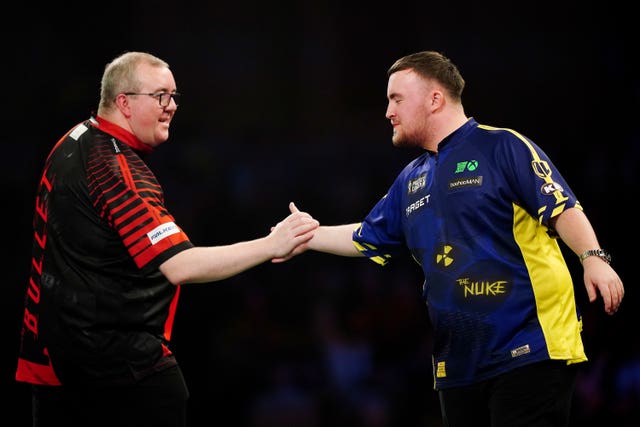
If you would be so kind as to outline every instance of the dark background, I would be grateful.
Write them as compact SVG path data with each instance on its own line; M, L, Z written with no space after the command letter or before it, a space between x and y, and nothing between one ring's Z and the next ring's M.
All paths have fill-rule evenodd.
M441 2L379 4L330 0L323 2L236 2L192 4L188 2L113 2L70 9L58 4L16 5L13 13L5 13L2 31L4 232L6 278L1 310L4 342L1 368L3 426L29 426L29 396L27 386L13 382L24 292L28 278L35 189L46 154L59 137L98 106L100 77L107 61L127 50L146 50L170 62L182 99L168 141L153 153L150 163L164 187L168 207L196 245L218 245L260 237L288 213L289 200L327 224L361 221L405 164L420 153L393 148L389 123L385 118L387 69L398 57L420 50L440 50L454 60L468 83L462 98L468 115L485 124L516 129L534 140L550 155L580 199L604 247L609 249L628 293L616 316L604 315L601 300L588 304L577 259L567 252L584 318L584 340L590 362L581 366L574 407L574 426L589 422L628 427L640 425L640 344L634 312L640 308L631 263L637 261L635 242L639 236L636 219L639 81L636 72L637 32L630 13L610 1L589 7L577 2L446 5ZM382 269L370 261L307 253L282 265L265 264L233 278L211 284L184 286L175 324L173 347L191 389L190 414L192 425L265 427L288 426L437 427L441 422L430 367L430 325L420 294L423 279L419 267L407 259Z

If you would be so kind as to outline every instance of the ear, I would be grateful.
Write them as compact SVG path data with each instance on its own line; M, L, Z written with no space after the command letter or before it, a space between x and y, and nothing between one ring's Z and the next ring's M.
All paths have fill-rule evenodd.
M435 109L441 108L444 105L445 101L444 93L441 91L436 89L431 92L430 101L430 105Z
M123 115L123 116L127 118L131 117L131 108L129 104L129 98L128 96L121 93L122 94L118 94L114 102L115 105L118 109Z

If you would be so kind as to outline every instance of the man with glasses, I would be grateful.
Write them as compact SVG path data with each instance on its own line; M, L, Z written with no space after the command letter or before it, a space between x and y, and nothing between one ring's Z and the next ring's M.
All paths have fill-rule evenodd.
M156 426L180 427L186 425L186 404L188 393L180 368L170 348L171 330L181 285L222 280L276 257L286 257L297 247L310 239L318 223L306 213L293 213L274 226L265 237L224 246L196 247L164 206L162 188L142 158L168 139L171 121L178 108L178 94L172 72L165 61L144 52L128 52L116 58L106 66L101 83L101 96L97 115L73 127L53 148L46 160L36 197L31 271L27 285L16 380L32 384L33 427L64 426Z

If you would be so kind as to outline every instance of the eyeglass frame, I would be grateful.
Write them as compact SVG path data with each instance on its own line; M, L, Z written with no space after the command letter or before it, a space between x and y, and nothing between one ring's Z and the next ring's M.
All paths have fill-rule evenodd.
M159 102L160 107L164 108L169 106L171 102L171 99L173 99L177 107L180 96L180 93L175 92L175 93L166 92L150 93L123 92L123 94L128 96L131 95L145 95L155 97L157 97ZM163 105L162 100L167 98L167 95L169 100L166 103L166 105Z

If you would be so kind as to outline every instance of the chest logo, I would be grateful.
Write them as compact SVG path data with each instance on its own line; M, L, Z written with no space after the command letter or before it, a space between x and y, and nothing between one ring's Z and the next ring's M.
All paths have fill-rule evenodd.
M407 187L407 190L409 195L417 193L420 190L426 187L426 174L422 174L416 178L409 180Z
M462 161L457 163L455 173L460 173L466 171L474 171L478 168L479 164L477 160L470 160L466 161Z
M453 246L445 245L441 248L441 252L436 254L436 264L443 265L441 266L447 267L455 261L451 255L452 247Z
M482 174L481 176L469 177L461 177L457 179L451 180L448 184L449 189L452 190L456 189L461 188L476 186L482 186L483 178Z

